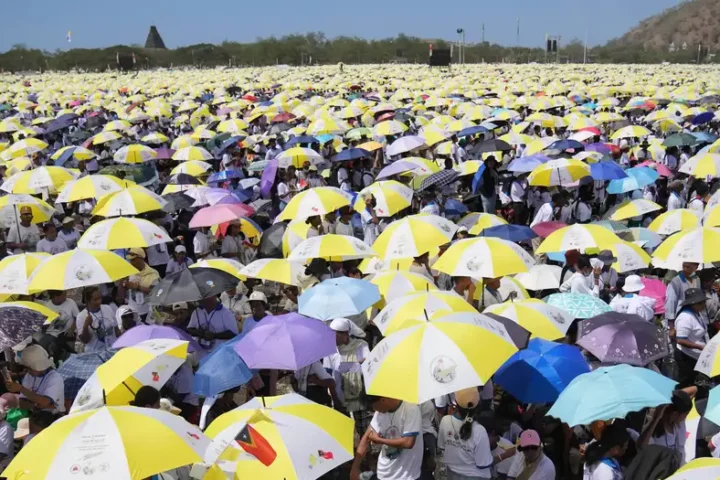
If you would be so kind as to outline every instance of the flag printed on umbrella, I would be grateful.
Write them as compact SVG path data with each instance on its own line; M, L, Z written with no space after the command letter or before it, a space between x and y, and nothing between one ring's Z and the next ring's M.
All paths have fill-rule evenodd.
M254 456L265 466L269 466L274 462L277 457L277 453L265 438L251 426L246 424L235 438L235 441L248 453Z

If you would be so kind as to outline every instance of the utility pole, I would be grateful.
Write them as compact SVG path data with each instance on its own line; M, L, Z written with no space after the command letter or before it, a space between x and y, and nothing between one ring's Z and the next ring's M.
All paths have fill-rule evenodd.
M485 23L482 23L482 42L484 45L485 41Z
M584 50L583 60L583 64L587 64L588 41L588 30L586 25L585 31Z

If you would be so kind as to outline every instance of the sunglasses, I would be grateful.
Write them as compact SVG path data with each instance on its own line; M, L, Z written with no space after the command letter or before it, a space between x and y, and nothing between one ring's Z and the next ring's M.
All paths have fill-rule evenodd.
M517 449L521 452L528 451L535 451L539 449L541 447L537 446L528 446L524 447L521 447Z

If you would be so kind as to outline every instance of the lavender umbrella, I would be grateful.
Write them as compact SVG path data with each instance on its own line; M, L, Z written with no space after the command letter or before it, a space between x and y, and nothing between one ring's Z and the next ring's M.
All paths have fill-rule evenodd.
M582 321L579 324L577 344L591 353L602 362L617 364L627 364L637 366L644 366L651 362L662 358L668 355L666 338L664 333L660 328L636 315L613 312L607 312Z
M235 344L235 350L251 369L274 369L295 371L303 367L311 364L337 351L335 332L319 320L311 319L296 313L290 313L285 315L269 316L259 322L251 331Z
M418 165L408 162L399 160L384 168L379 172L377 176L377 180L399 174L407 172L419 168Z
M154 150L157 154L157 155L156 159L160 160L161 159L171 159L173 154L175 153L175 150L168 148L159 148Z
M192 352L201 351L200 345L187 333L181 330L171 326L151 325L137 325L120 336L113 345L114 349L133 346L143 341L153 339L175 339L189 342L188 352Z
M260 185L260 191L262 198L268 199L270 196L271 189L275 181L276 176L278 167L278 160L271 160L265 168L262 175Z

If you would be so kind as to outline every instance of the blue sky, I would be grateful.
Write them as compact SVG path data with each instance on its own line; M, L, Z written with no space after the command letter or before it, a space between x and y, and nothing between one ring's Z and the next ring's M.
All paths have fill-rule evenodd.
M444 2L425 0L307 0L303 2L284 0L257 2L222 0L203 2L184 0L126 0L118 1L64 0L4 0L1 10L3 17L12 21L3 23L0 33L0 52L19 42L31 47L45 49L90 48L121 44L144 44L150 24L157 26L167 46L171 48L200 42L217 43L225 40L247 42L266 36L321 31L328 36L348 35L369 38L389 37L401 32L420 37L456 39L455 28L465 27L467 42L480 42L483 21L486 40L509 45L515 44L517 18L521 23L520 45L541 46L546 33L562 35L565 42L575 37L583 39L587 30L589 44L599 44L622 34L645 17L677 4L681 0L459 0ZM65 34L72 30L72 43L68 45Z

